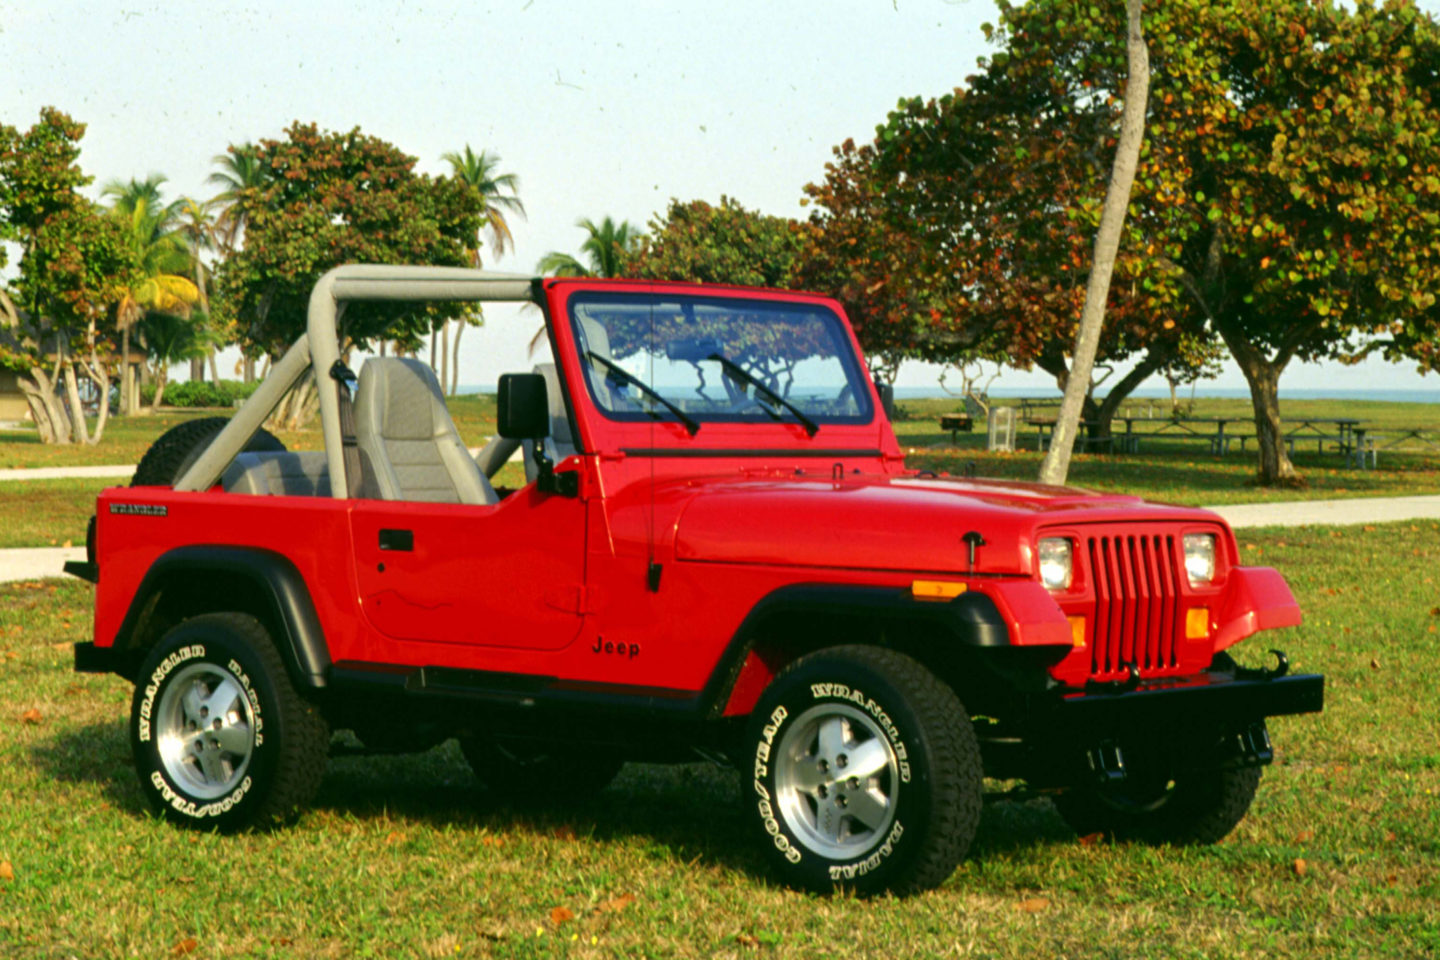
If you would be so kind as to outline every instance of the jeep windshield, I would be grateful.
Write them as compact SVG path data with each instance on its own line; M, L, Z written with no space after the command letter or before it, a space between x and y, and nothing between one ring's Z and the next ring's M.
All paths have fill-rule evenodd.
M570 318L589 391L598 409L612 420L689 419L695 422L789 422L813 434L819 424L868 424L873 414L864 372L841 320L820 304L753 299L593 292L577 294L570 300Z

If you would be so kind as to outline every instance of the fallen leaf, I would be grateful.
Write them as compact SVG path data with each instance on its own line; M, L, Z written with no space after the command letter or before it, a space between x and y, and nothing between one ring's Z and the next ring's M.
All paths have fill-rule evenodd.
M1311 830L1304 830L1297 834L1295 838L1297 843L1308 843L1314 839L1314 832Z
M1430 611L1430 616L1440 617L1440 606L1435 606Z
M73 649L73 645L69 643L58 643L50 645L54 651L64 653L71 652Z
M72 547L73 543L71 539L67 539L60 545L67 549Z
M1397 840L1397 834L1393 831L1387 830L1385 834L1385 841L1392 843Z
M42 716L40 712L37 708L33 708L21 714L19 718L21 723L35 725L41 724Z
M1377 659L1370 659L1370 668L1373 670L1380 670L1380 665Z
M1103 832L1094 832L1078 838L1078 843L1082 846L1088 847L1097 845L1104 837Z
M272 940L272 946L281 947L286 947L290 946L294 943L293 939L286 937L277 937Z
M1020 910L1029 913L1035 913L1040 912L1048 908L1050 904L1047 898L1028 898L1017 903L1016 907Z
M550 911L549 916L552 923L558 926L574 919L574 915L572 911L563 906L557 906Z
M753 949L759 947L759 940L755 937L749 934L743 932L736 935L736 942L743 946Z
M597 909L601 912L619 912L627 908L635 902L635 896L630 894L625 894L600 903Z
M1308 869L1307 862L1301 858L1296 858L1293 862L1292 867L1294 874L1298 877L1304 877Z
M8 882L13 882L14 878L14 872L12 864L8 860L0 861L0 880Z
M1365 532L1374 532L1377 528L1373 525L1364 525L1362 529Z
M176 943L172 950L172 954L176 956L188 955L198 949L198 941L194 938L185 938Z
M400 831L391 831L386 837L384 842L388 845L392 845L402 843L406 840L406 834Z
M490 847L498 847L504 844L503 838L493 835L487 835L482 837L481 842L483 846Z
M576 835L573 828L568 825L562 825L554 829L553 836L558 839L568 841L572 841L576 839Z

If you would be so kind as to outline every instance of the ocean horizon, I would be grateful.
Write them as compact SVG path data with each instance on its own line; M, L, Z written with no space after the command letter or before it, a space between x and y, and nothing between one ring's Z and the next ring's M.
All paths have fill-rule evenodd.
M1359 402L1379 402L1440 404L1440 389L1374 389L1302 388L1287 389L1282 386L1279 392L1280 399L1309 400L1347 400ZM1059 399L1062 395L1059 390L995 387L989 394L998 398ZM895 394L897 400L916 399L959 398L957 394L935 387L902 387L896 387ZM1242 388L1198 386L1193 393L1196 398L1213 399L1249 399L1249 390ZM1169 399L1167 388L1146 386L1129 395L1131 399ZM461 394L495 394L496 385L461 384L459 388ZM1190 399L1191 390L1187 387L1176 392L1181 401Z

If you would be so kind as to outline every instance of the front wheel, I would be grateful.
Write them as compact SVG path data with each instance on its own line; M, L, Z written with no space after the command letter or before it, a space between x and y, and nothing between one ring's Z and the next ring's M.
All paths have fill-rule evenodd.
M250 826L266 826L290 819L313 795L325 770L330 735L317 710L296 693L266 629L253 617L238 613L216 613L189 618L170 630L151 651L141 668L132 704L131 743L141 787L153 807L168 820L187 827L235 830Z
M826 892L842 886L863 893L916 891L940 885L965 855L977 829L982 800L982 764L972 723L955 693L915 660L890 650L859 645L822 650L797 660L775 678L752 714L742 757L749 782L742 790L744 810L778 873L790 884Z
M1082 836L1101 832L1114 840L1131 840L1154 844L1203 845L1216 843L1230 833L1246 815L1257 792L1262 773L1258 766L1190 771L1176 775L1173 780L1128 782L1109 787L1080 786L1059 795L1053 800L1061 816Z

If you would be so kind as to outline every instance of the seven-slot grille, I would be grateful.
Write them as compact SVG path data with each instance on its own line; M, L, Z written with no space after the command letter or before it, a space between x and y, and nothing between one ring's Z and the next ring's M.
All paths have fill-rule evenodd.
M1144 677L1179 672L1176 644L1177 633L1182 630L1176 536L1172 534L1138 533L1115 536L1093 536L1086 539L1088 562L1096 599L1091 646L1091 678L1102 682L1127 677L1129 664L1133 663Z

